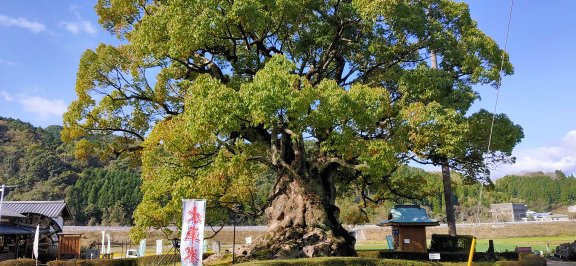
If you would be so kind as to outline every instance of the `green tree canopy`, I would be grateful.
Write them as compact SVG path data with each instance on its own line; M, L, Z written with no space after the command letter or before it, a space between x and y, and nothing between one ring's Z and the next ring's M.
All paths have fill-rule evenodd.
M467 124L459 123L478 94L471 89L472 84L493 84L499 76L499 64L503 53L492 39L481 32L470 17L467 4L444 0L405 1L377 0L328 1L308 0L286 1L281 0L193 1L186 0L154 1L139 0L123 1L100 0L96 7L102 25L126 43L116 46L103 44L84 53L80 62L76 87L77 98L70 106L64 117L63 139L70 141L93 133L114 135L106 145L86 139L79 148L102 150L115 154L134 150L143 156L143 199L135 214L136 222L135 237L141 237L150 228L179 222L182 198L208 198L209 219L217 220L226 218L216 208L236 209L237 204L250 211L265 210L270 233L254 246L254 251L266 249L276 256L352 255L354 240L339 223L336 203L336 183L353 183L372 190L370 199L377 202L386 198L390 190L390 176L413 155L434 145L450 158L463 152ZM252 204L260 187L253 185L272 177L272 186L265 201L259 206ZM441 58L439 69L432 69L427 63L431 51ZM511 66L504 55L504 73L511 73Z

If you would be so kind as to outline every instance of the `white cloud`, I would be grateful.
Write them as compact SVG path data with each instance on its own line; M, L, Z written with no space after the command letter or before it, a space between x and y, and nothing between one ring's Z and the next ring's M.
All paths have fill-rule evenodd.
M0 98L8 102L10 102L14 100L14 99L8 92L1 90L0 91Z
M14 18L2 15L0 15L0 25L8 26L9 27L14 26L26 29L31 31L35 33L41 32L46 30L46 26L44 24L37 22L31 21L27 19L22 17Z
M494 172L494 174L509 174L540 171L545 172L553 172L556 170L561 170L567 174L576 174L576 130L572 130L567 133L558 144L554 145L537 147L535 148L518 150L513 153L516 158L516 163L512 165L506 165L501 167Z
M76 21L61 21L59 24L71 33L76 34L84 32L93 35L97 34L97 28L89 21L83 19L79 12L82 7L75 5L69 6L69 11L73 13L76 18Z
M70 32L76 34L83 32L93 35L97 33L96 27L93 26L91 22L84 20L80 20L82 21L75 21L69 22L71 21L65 22L60 22L60 25Z
M66 111L67 107L63 100L59 99L51 100L35 96L29 97L22 97L17 100L23 107L25 112L33 113L39 116L40 118L45 119L51 116L61 117L64 112Z
M12 61L8 60L0 59L0 65L14 66L19 65L19 63Z

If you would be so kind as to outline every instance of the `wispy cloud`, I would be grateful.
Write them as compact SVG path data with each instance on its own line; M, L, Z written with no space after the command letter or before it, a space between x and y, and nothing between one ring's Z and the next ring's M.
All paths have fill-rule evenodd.
M35 33L41 32L46 30L46 26L44 24L37 22L31 21L26 18L21 17L15 18L2 15L0 15L0 25L5 26L11 27L13 26L23 28L31 31Z
M0 90L0 98L4 100L4 101L11 102L15 99L7 92L2 90Z
M70 13L71 11L77 19L73 21L62 21L58 24L63 27L68 31L74 34L83 33L87 33L93 35L97 34L97 28L89 21L82 18L79 11L82 8L76 5L69 6Z
M66 21L60 22L60 25L70 32L76 34L83 32L93 35L97 32L95 27L88 21L83 20L81 21Z
M5 60L0 58L0 65L15 66L20 64L20 63L8 60Z
M33 113L44 119L53 116L61 116L66 110L67 106L62 99L58 99L52 100L34 96L30 97L24 97L19 99L18 102L23 105L23 108L25 112Z
M576 130L572 130L567 133L557 144L515 151L514 154L516 157L516 163L512 165L501 166L495 173L507 174L538 171L547 172L553 172L556 170L561 170L567 174L576 174Z
M66 110L67 106L62 99L48 99L37 96L31 96L23 95L13 96L8 92L0 89L0 99L1 99L7 102L16 102L20 104L24 112L31 113L42 119L46 119L50 117L61 117Z

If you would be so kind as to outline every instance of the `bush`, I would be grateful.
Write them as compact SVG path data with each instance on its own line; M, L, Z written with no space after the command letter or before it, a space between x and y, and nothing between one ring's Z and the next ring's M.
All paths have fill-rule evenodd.
M560 258L565 259L572 260L576 260L576 241L572 242L574 243L565 243L561 244L556 247L555 254L559 256Z
M378 252L378 258L393 259L412 260L425 261L429 261L429 257L428 253L403 252L385 251L358 251L358 257L368 257L373 258L373 252ZM487 261L511 260L518 261L518 254L513 252L509 252L497 253L490 254L483 252L475 252L474 256L473 261L477 262L482 261L486 262ZM441 258L440 262L466 262L469 257L469 252L439 252Z
M367 258L380 258L380 251L382 250L357 250L357 255L358 257Z
M16 259L12 260L8 260L0 262L0 266L35 266L36 264L36 260L32 259Z
M48 266L133 266L156 265L171 265L175 262L180 263L180 258L178 255L170 254L168 255L149 256L138 258L107 259L87 260L57 260L48 262Z
M236 265L242 265L247 266L247 265L270 266L290 266L294 265L311 266L354 266L358 265L367 266L420 266L437 265L430 262L424 262L404 260L388 260L368 258L350 257L318 257L316 258L307 258L284 260L251 261L246 263L238 264Z
M521 254L519 260L517 261L500 261L496 263L496 265L501 266L546 266L547 264L546 259L543 258L539 256L532 254Z
M517 261L519 258L518 253L514 252L505 252L495 253L479 252L475 252L473 261L503 261L501 260L508 261Z
M436 252L468 252L471 246L472 240L474 237L470 235L463 235L453 236L442 234L433 234L432 237L430 250Z

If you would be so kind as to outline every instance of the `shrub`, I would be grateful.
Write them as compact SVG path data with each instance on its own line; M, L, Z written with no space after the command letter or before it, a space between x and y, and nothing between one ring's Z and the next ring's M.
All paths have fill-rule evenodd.
M429 257L428 253L403 252L385 251L371 251L367 252L358 252L358 257L372 257L372 254L368 252L378 252L378 258L393 259L412 260L425 261L429 261ZM474 262L485 261L513 260L518 260L518 254L513 252L509 252L497 253L490 254L483 252L475 252L473 260ZM439 252L441 258L440 262L466 262L469 257L469 252Z
M380 251L382 250L357 250L357 255L358 257L369 258L380 258Z
M8 260L0 262L0 266L35 266L36 264L36 260L32 259L16 259L12 260Z
M179 263L180 259L178 255L170 254L168 255L149 256L138 258L107 259L87 260L57 260L48 262L48 266L133 266L156 265L171 265L175 262Z
M424 262L404 260L388 260L368 258L350 257L320 257L315 258L308 258L284 260L253 261L236 265L245 265L272 266L290 266L294 265L311 266L355 266L357 265L368 266L418 266L437 265L430 262Z
M496 263L496 265L501 266L543 266L547 265L546 259L543 258L539 256L532 254L521 254L519 260L517 261L500 261Z
M453 236L442 234L433 234L432 237L430 250L437 252L465 252L469 251L472 243L473 236L469 235L463 235Z

